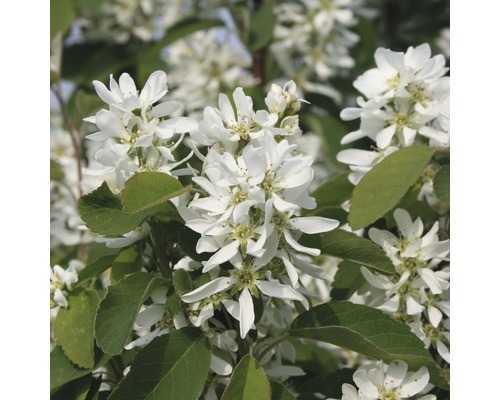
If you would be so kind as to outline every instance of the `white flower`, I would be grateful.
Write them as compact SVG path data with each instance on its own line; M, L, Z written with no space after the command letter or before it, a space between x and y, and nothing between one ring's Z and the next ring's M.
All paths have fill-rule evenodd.
M104 147L95 153L95 159L104 167L99 170L86 170L90 174L106 174L116 170L116 178L119 183L125 180L133 174L140 171L158 171L172 174L172 170L180 164L190 158L191 154L181 161L175 162L172 152L179 146L183 138L184 134L197 128L197 122L189 118L183 117L170 117L173 113L181 107L180 103L171 100L158 103L168 92L166 73L162 71L156 71L150 76L141 92L137 91L135 83L127 73L121 75L118 83L110 76L110 90L97 80L93 82L97 93L102 100L109 105L109 109L101 109L95 116L86 118L85 121L96 124L100 131L89 135L85 138L93 141L104 142ZM178 133L180 137L176 142L171 140Z
M342 385L343 395L342 400L374 400L378 399L382 400L391 399L396 400L405 399L417 395L423 391L429 382L430 376L426 367L422 367L416 372L408 372L408 365L403 361L395 360L389 366L385 366L382 361L369 365L360 367L354 374L353 379L358 388L359 392L351 385ZM431 395L426 395L415 399L424 400L435 400L437 396Z
M150 342L156 337L169 333L173 329L179 329L188 325L186 318L182 312L173 315L166 305L167 297L167 288L159 288L152 292L150 296L152 301L151 304L143 305L136 318L134 326L135 335L138 337L126 345L125 349L129 350L136 347L144 346Z
M232 263L235 269L231 271L231 276L217 278L182 296L181 298L184 302L189 303L201 301L219 293L232 288L232 293L240 292L238 299L238 303L232 302L226 307L232 316L240 322L240 335L243 339L254 324L255 317L252 296L259 297L258 291L268 296L288 300L300 300L306 309L310 306L306 298L290 286L281 284L277 281L272 279L269 274L263 275L259 267L242 262L240 257L237 256Z
M66 308L68 304L66 297L73 286L78 280L78 272L84 268L84 264L78 260L71 260L67 269L65 269L58 265L56 265L50 269L50 284L51 304L51 308L61 306Z
M145 223L132 231L124 234L120 237L107 237L99 236L95 238L95 241L99 243L105 243L107 248L121 248L126 247L130 245L147 237L151 230L149 224Z

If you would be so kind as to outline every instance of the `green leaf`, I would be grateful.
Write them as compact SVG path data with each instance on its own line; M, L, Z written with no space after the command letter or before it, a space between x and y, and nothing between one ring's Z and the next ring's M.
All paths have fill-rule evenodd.
M270 385L264 370L255 358L248 354L239 361L232 374L228 385L224 391L221 400L252 400L256 399L263 400L271 400L271 390Z
M274 10L274 0L267 0L269 1L262 2L260 7L255 14L252 15L250 25L248 49L249 47L250 52L254 52L263 48L272 40L275 21Z
M131 366L130 371L111 394L108 400L158 400L162 399L177 400L196 400L205 384L210 365L212 355L209 340L199 330L192 328L185 328L169 334L157 337L137 354Z
M120 197L112 193L105 181L99 188L80 198L78 203L81 216L87 227L94 232L108 236L118 236L131 231L138 227L145 219L158 213L165 213L171 215L177 214L175 207L172 204L167 202L159 205L131 215L126 214L122 211L122 207Z
M177 232L178 243L180 247L188 256L194 260L199 262L206 261L210 258L211 254L206 252L202 253L197 253L196 248L197 243L201 236L200 234L183 225Z
M113 262L111 272L111 277L113 282L117 282L124 277L135 272L139 272L143 264L142 254L138 247L139 246L131 246L123 249L120 252L116 257Z
M50 162L50 180L53 181L63 181L64 179L64 174L61 164L56 161L51 159Z
M339 264L337 272L335 274L332 285L332 289L330 293L332 300L348 300L352 295L365 281L361 273L361 265L348 261L344 261Z
M178 180L164 173L158 172L142 172L134 175L125 182L125 186L122 192L122 198L123 212L126 214L136 214L146 210L151 209L166 202L171 199L180 195L191 189L190 186L184 188Z
M349 172L344 172L332 178L321 185L310 195L316 199L317 208L331 206L340 206L351 197L354 187L354 186L348 179Z
M200 19L196 17L190 17L181 21L169 28L164 38L142 50L139 55L137 64L139 80L141 84L145 83L150 74L156 70L164 70L166 66L165 62L161 60L159 56L164 48L179 39L197 31L225 25L222 20L212 20Z
M189 274L186 270L182 269L178 269L173 272L173 282L175 289L176 293L180 296L193 290L191 278Z
M99 302L99 298L96 292L79 288L72 291L67 298L69 307L60 309L56 318L55 325L55 334L57 342L60 346L66 355L73 363L82 368L92 368L94 364L94 321L96 312Z
M291 392L282 385L278 383L272 381L271 385L271 389L272 395L271 400L295 400L295 398Z
M403 148L390 155L377 165L365 175L354 189L351 200L350 212L348 218L351 228L355 230L363 228L381 218L399 202L411 186L415 184L434 154L434 149L420 145Z
M442 166L436 174L433 181L434 190L437 198L442 201L446 203L450 203L450 166Z
M89 279L96 278L103 272L107 269L111 267L117 255L108 255L104 256L89 264L83 269L78 273L78 280L77 285L81 284Z
M71 25L76 18L76 16L72 1L68 0L50 0L50 40L52 40L57 32L61 32L64 36L71 26Z
M303 395L312 395L315 393L320 393L328 397L338 399L342 398L342 385L346 383L354 385L353 379L352 379L355 369L347 368L343 368L334 372L326 373L321 373L304 377L300 382L295 385L297 391Z
M50 396L50 400L66 400L70 399L79 400L85 400L89 391L92 379L91 375L89 374L71 381L66 384L60 388Z
M330 161L340 168L345 169L346 165L337 161L336 157L338 152L352 146L351 144L347 145L341 145L340 142L343 137L348 133L347 129L341 121L328 115L322 115L310 113L305 113L300 115L301 122L307 125L311 130L322 138L323 138L325 145L323 150L324 150Z
M297 317L291 324L290 335L298 337L314 339L329 343L363 354L369 357L389 363L394 360L403 360L408 364L410 369L416 370L423 366L427 367L431 375L431 382L440 387L446 388L449 384L441 377L441 371L425 348L423 342L413 333L407 325L393 319L382 311L366 306L343 301L323 304L315 307Z
M110 286L106 295L102 301L98 309L95 324L95 335L97 343L104 352L111 355L117 355L122 353L131 333L135 319L139 311L141 306L153 291L162 285L165 285L165 280L144 272L139 272L128 276L119 281L116 285Z
M340 225L347 223L347 218L348 214L342 207L338 206L323 206L325 207L320 207L308 212L309 213L303 214L306 216L318 216L338 220Z
M386 274L392 274L395 272L393 263L381 248L370 240L360 237L353 233L340 229L336 229L327 233L316 235L305 235L300 239L300 243L308 247L319 248L323 253L362 265L373 270Z
M80 368L73 364L65 355L60 347L56 347L50 354L50 390L55 389L68 382L91 373L93 369Z

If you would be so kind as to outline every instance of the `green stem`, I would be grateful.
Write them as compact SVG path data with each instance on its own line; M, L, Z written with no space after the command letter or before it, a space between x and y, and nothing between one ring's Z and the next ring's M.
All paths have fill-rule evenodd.
M263 359L264 355L265 355L273 348L279 344L283 342L288 339L289 336L287 335L284 336L276 340L270 344L262 351L257 355L256 356L257 360L260 361Z

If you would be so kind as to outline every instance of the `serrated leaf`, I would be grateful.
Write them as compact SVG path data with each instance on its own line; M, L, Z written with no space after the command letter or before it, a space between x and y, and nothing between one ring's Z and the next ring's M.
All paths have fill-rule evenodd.
M271 400L271 390L270 385L264 370L255 358L248 354L239 361L232 374L228 385L224 391L221 400L252 400L256 399L263 400Z
M60 388L50 396L50 400L66 400L70 399L79 400L85 400L89 391L92 379L91 374L78 378L69 382Z
M80 368L73 364L71 362L61 349L60 347L56 347L50 354L50 390L55 389L73 380L91 373L93 369Z
M295 398L291 392L282 385L278 383L272 381L271 386L271 394L272 392L271 400L295 400Z
M130 371L108 398L111 400L158 400L162 399L177 400L196 400L205 384L210 365L212 355L209 340L199 330L192 328L184 328L169 334L157 337L137 354L131 365Z
M158 172L142 172L134 175L125 182L125 186L122 192L122 206L124 214L136 214L162 204L173 198L178 196L188 191L191 187L183 187L181 183L176 179L164 173Z
M337 272L335 273L330 294L332 300L348 300L352 295L365 281L361 273L361 265L348 261L344 261L339 264Z
M115 285L110 286L104 299L102 300L97 312L95 324L95 335L97 343L104 352L111 355L117 355L122 353L131 333L135 319L139 311L141 306L153 291L159 287L166 284L165 280L143 272L138 272L124 278Z
M393 319L382 311L363 305L343 301L327 303L314 307L298 316L292 323L289 333L293 336L318 340L326 342L363 354L376 360L384 360L387 364L394 360L403 360L408 364L410 369L418 370L422 366L426 366L431 374L431 382L439 387L448 388L448 383L441 376L441 372L422 342L410 329L407 325Z
M99 188L80 198L78 204L81 217L89 229L96 233L108 236L118 236L131 231L138 227L145 219L158 213L164 213L175 217L177 212L174 206L168 202L159 205L134 214L128 215L123 212L120 197L112 193L105 181Z
M269 1L262 2L260 8L252 15L250 24L248 48L252 52L259 50L267 45L272 40L275 21L274 10L274 0L267 0Z
M305 235L300 239L300 243L308 247L319 248L323 254L326 254L357 263L373 270L386 274L392 274L395 272L393 263L381 248L370 240L360 237L353 233L340 229L336 229L327 233L316 235Z
M109 357L101 352L98 348L96 348L95 355L95 360L93 369L86 369L80 368L73 364L65 355L59 346L56 346L50 354L50 391L56 390L66 383L91 373L95 369L103 366L109 361Z
M56 318L55 325L55 334L57 342L70 360L79 367L88 369L93 367L94 363L94 321L97 308L99 304L99 298L96 292L79 288L72 291L67 297L68 307L60 309Z
M433 181L434 190L437 198L442 201L446 203L450 203L450 166L442 166L436 174Z
M434 149L421 144L401 149L393 153L379 163L365 175L354 189L352 194L350 210L348 218L351 228L355 230L363 228L381 218L399 202L411 186L415 184L434 154Z

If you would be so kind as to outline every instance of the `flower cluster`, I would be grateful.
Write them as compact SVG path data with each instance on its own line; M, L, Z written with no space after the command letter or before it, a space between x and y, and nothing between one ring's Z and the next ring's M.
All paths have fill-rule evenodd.
M387 255L393 262L396 272L393 276L386 276L370 271L363 266L361 272L370 286L369 305L380 309L393 315L409 325L412 329L424 342L427 348L432 345L445 362L450 363L449 346L449 327L450 305L449 299L450 277L449 264L446 263L450 248L450 240L440 241L438 235L439 225L437 221L428 232L424 234L424 225L419 217L414 222L407 211L400 209L394 211L394 216L400 236L398 237L388 231L372 228L368 231L370 239L383 248Z
M355 80L354 87L365 96L357 99L359 108L352 107L344 109L341 113L341 119L352 120L360 118L360 128L347 134L340 143L345 144L366 137L374 142L372 150L348 149L338 153L337 159L341 162L349 165L352 172L348 178L356 185L366 173L383 159L398 149L420 143L425 143L433 147L449 147L450 142L449 135L449 77L445 76L448 70L445 66L446 58L442 55L431 56L431 50L429 44L423 44L415 48L411 47L404 53L379 47L375 53L375 60L377 67L369 70Z
M237 47L231 42L232 32L225 28L214 28L209 30L196 32L175 42L168 48L163 57L169 69L169 81L171 88L171 95L184 105L183 113L194 118L201 117L206 106L216 106L218 93L240 86L252 86L256 79L248 72L252 62L250 54L242 48Z
M101 109L95 116L86 118L85 121L93 123L101 130L86 137L90 140L104 142L103 148L96 152L95 158L103 168L93 170L87 169L86 173L90 175L106 175L111 173L115 174L116 185L119 189L123 188L124 182L136 172L145 171L160 171L171 175L173 169L183 163L191 155L180 161L176 161L172 153L182 141L184 134L196 128L198 123L190 118L182 117L167 118L181 107L180 103L170 100L160 102L168 92L167 77L164 71L155 71L148 79L144 87L139 93L133 80L127 73L121 75L118 82L110 76L110 90L102 83L98 81L92 81L99 97L109 105L109 109ZM172 140L180 134L179 138Z
M285 137L300 133L297 114L300 104L294 82L289 82L283 88L274 84L266 97L267 110L254 111L251 99L239 87L233 92L233 99L236 106L234 110L227 96L221 93L219 100L219 109L207 107L198 130L192 133L192 137L201 144L211 146L204 160L202 175L192 178L203 194L197 194L187 206L178 208L188 227L201 234L195 249L200 253L207 252L214 253L203 265L203 272L217 271L218 277L181 297L186 303L197 303L200 312L211 303L223 304L226 309L240 324L240 337L245 337L255 324L254 299L262 296L290 301L301 301L305 308L309 306L299 279L299 271L321 278L325 278L323 270L303 256L318 256L319 250L301 245L297 240L302 233L316 233L330 231L338 226L338 221L320 217L300 217L300 209L315 209L316 202L306 191L313 178L312 161L310 156L295 153L296 145L291 145Z
M353 9L355 4L354 0L333 0L325 1L317 0L309 1L300 0L292 2L281 2L275 7L276 23L274 34L274 41L271 47L281 67L286 74L294 79L303 91L319 93L330 97L338 102L342 101L340 93L328 83L328 80L354 67L354 61L350 54L350 49L358 42L359 37L353 32L349 28L357 24Z
M84 268L84 264L78 260L72 260L69 264L68 268L65 269L58 265L56 265L50 269L50 286L51 308L54 308L59 306L67 308L68 304L66 297L74 284L78 281L78 272Z
M349 384L342 384L342 391L343 395L341 400L398 400L410 398L418 400L436 400L436 395L424 395L420 397L413 397L426 392L424 391L429 382L430 376L426 366L422 367L416 372L412 372L408 371L408 366L404 361L396 360L387 366L381 361L374 364L363 365L354 373L353 378L357 388Z

